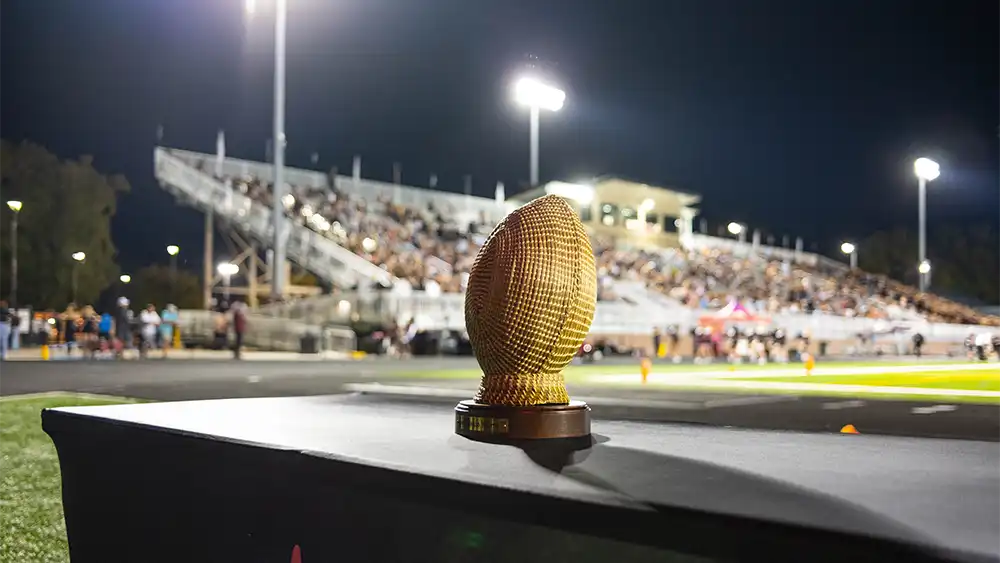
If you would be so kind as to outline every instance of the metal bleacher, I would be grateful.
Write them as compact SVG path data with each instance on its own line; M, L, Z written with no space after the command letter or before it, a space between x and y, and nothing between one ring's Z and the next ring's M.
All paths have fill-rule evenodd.
M154 151L155 175L162 187L172 194L183 204L190 205L223 221L266 246L271 246L274 232L271 217L271 209L231 189L213 176L203 171L212 169L214 162L198 166L214 156L158 147ZM351 287L376 283L390 285L396 280L389 273L331 240L302 225L287 220L287 255L290 260L321 278L332 282L341 287ZM302 175L304 171L289 171L289 183L306 183L310 185L325 181L324 175L318 173ZM234 177L241 172L240 162L229 159L221 162L222 174Z
M336 294L266 305L257 310L263 316L306 323L311 326L348 325L353 323L415 320L419 328L429 330L464 330L463 294L432 295L413 290L380 267L305 226L288 220L287 253L288 259L341 289ZM161 185L182 203L211 214L269 248L273 242L272 209L237 192L215 177L254 177L269 183L273 177L273 167L268 164L162 147L154 150L155 174ZM316 171L286 168L286 181L291 185L307 187L335 187L339 191L363 199L385 198L398 203L425 208L430 204L459 224L467 220L485 219L495 223L514 207L510 202L367 180L354 176L334 176ZM623 299L598 303L592 331L605 334L647 333L653 326L678 325L685 328L696 325L700 311L682 307L675 300L645 288L642 283L623 283L617 290ZM721 248L742 256L753 254L808 265L830 271L844 271L847 265L813 253L697 234L686 243L692 249ZM843 338L877 328L881 320L835 317L824 315L778 314L771 319L791 332L806 330L818 338ZM919 327L929 340L961 341L969 327L927 323L915 315L904 315L896 320ZM376 285L387 289L373 292Z

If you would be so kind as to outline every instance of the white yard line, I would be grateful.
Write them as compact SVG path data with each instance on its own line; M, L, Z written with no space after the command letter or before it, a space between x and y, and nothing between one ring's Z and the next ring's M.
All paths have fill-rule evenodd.
M803 391L872 394L948 397L961 397L1000 398L1000 391L991 391L952 389L842 384L793 382L718 380L695 378L658 378L654 380L651 376L650 382L660 387L669 387L730 390L764 391L773 390L799 392ZM632 377L633 383L638 378Z

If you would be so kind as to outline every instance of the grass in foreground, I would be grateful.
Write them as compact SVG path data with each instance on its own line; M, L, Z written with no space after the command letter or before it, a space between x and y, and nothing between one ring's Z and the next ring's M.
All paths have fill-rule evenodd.
M91 406L133 402L126 399L61 394L54 395L0 398L0 511L0 563L46 562L55 563L70 561L62 506L60 473L56 450L49 437L42 431L40 414L42 409L67 406Z

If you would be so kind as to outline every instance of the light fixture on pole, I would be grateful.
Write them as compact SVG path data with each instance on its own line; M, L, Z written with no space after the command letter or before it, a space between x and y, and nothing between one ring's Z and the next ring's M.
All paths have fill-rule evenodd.
M230 296L231 277L239 272L239 265L227 262L222 263L218 264L217 269L218 273L223 277L224 283L224 295L227 301L229 300Z
M849 255L850 261L850 266L852 270L857 268L857 250L856 246L852 243L848 242L843 242L840 248L843 253Z
M919 286L920 291L927 291L927 274L930 270L929 263L926 258L926 183L940 177L940 167L938 163L928 158L918 158L914 163L914 170L919 182L919 206L918 210L919 232L919 264L918 269L920 273ZM927 272L923 271L925 263Z
M728 232L733 235L737 236L740 242L744 242L746 229L742 224L735 222L730 222L727 227Z
M17 295L18 261L17 251L18 247L18 220L19 214L23 206L22 202L18 200L8 200L6 203L13 215L11 223L11 282L9 304L12 308L17 308Z
M546 84L534 78L524 77L515 84L514 93L515 99L518 103L528 106L530 110L530 182L532 187L538 185L539 166L538 162L539 144L539 116L540 110L557 111L563 107L566 97L565 92L555 87Z
M926 286L927 285L925 280L928 278L932 268L931 267L930 261L925 259L926 260L922 260L918 266L918 271L922 285ZM926 289L921 288L922 293Z
M170 257L170 298L172 302L176 300L175 296L177 272L177 256L180 250L179 246L175 245L168 245L166 248L167 252Z
M131 281L131 276L127 274L121 274L119 278L120 282L124 284L129 284Z
M284 268L286 249L284 244L286 232L284 210L281 203L285 194L284 167L284 158L286 139L284 128L285 106L285 77L286 55L285 51L286 35L287 0L275 0L275 34L273 136L273 164L274 168L272 217L273 229L272 271L271 288L272 297L278 300L283 296L285 284L285 273ZM256 10L256 0L245 0L245 14L252 17Z
M72 254L71 257L76 263L73 268L71 278L72 300L75 304L77 300L77 279L79 267L86 259L86 253L79 251Z

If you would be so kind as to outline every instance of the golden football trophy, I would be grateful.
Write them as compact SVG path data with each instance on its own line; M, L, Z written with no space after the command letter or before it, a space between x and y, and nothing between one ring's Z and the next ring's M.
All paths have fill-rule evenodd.
M472 347L484 375L474 399L463 401L456 406L456 433L469 438L490 441L510 441L555 438L587 438L590 434L590 409L583 401L570 401L562 373L582 344L593 320L596 303L596 279L595 260L589 238L574 209L559 196L548 195L516 209L497 225L478 253L470 273L465 302L465 320Z

